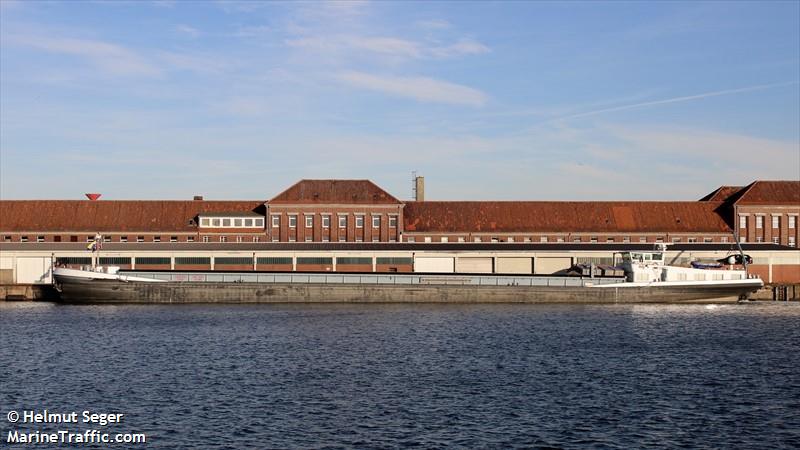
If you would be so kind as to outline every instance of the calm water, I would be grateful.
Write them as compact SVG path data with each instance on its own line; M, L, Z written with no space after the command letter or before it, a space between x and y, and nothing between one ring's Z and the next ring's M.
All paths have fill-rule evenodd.
M298 306L69 306L0 302L0 429L3 445L9 430L87 429L99 426L12 425L5 419L9 410L122 412L124 423L105 428L112 432L145 432L149 443L138 448L335 448L437 447L676 448L800 448L800 303L715 306L542 306L538 305L434 306L376 305Z

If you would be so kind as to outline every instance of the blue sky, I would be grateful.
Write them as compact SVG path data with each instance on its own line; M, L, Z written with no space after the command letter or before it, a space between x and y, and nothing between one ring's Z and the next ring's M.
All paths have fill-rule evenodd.
M427 199L532 200L694 200L722 184L745 184L757 179L800 179L800 2L265 2L249 1L57 2L0 0L0 198L81 198L84 192L102 192L105 199L188 199L199 193L210 199L269 199L300 178L369 178L403 200L410 196L412 169L425 176Z

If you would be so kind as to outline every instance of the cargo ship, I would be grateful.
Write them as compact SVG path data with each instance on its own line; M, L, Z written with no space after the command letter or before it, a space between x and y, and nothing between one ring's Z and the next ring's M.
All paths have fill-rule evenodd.
M62 301L70 303L635 303L737 302L764 286L762 280L747 274L745 254L738 259L731 257L729 264L711 264L682 267L665 264L664 257L666 246L660 245L655 250L622 252L619 270L604 271L612 276L595 276L595 269L589 268L589 275L567 276L408 273L361 273L177 272L120 271L117 267L54 268L53 275ZM744 268L739 268L737 262L744 262Z

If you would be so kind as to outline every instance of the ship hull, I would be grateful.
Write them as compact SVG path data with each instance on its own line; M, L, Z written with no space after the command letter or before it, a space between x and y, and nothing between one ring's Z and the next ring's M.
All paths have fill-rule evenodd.
M345 283L332 284L308 283L167 282L159 283L57 277L62 301L69 303L571 303L575 304L662 303L707 303L736 302L761 287L761 281L748 283L720 283L697 286L686 285L668 286L626 286L622 283L614 286L509 286L424 284L406 285Z

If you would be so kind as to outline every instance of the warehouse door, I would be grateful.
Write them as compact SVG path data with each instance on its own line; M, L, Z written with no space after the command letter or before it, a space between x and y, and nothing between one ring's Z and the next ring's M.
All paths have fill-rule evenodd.
M50 257L18 257L16 263L16 283L21 284L49 284L51 281L49 267L50 269Z
M456 260L456 272L461 273L493 273L493 262L491 257L461 257Z
M569 257L537 257L535 260L535 274L552 274L559 271L570 268L572 264L572 259Z
M454 273L454 257L416 257L414 260L414 272L435 273Z
M533 273L532 266L532 258L514 257L502 257L497 259L497 273L522 274L529 274Z

